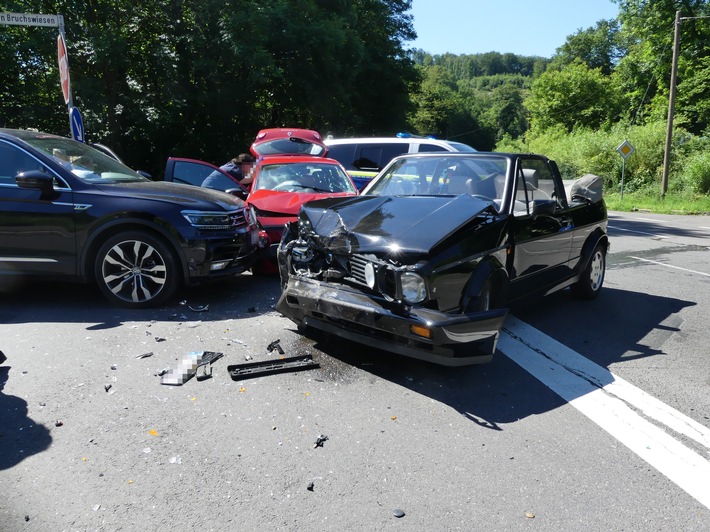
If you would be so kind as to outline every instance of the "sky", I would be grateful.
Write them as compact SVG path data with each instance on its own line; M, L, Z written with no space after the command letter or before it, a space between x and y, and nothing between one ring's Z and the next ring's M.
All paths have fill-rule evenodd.
M596 25L599 20L616 18L619 6L610 0L412 0L413 26L418 36L417 40L405 43L405 47L422 49L435 56L449 52L457 55L495 52L529 56L552 57L558 47L565 43L567 36Z

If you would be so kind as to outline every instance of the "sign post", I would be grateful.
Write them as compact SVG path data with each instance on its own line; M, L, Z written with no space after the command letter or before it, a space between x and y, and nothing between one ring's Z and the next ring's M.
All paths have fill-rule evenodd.
M621 198L623 201L624 187L624 182L625 162L628 157L633 153L634 153L635 149L632 144L626 140L616 149L623 158L622 163L621 191Z
M58 58L58 62L60 77L60 84L65 103L71 110L72 104L72 98L68 62L68 57L65 40L63 34L60 32L57 38Z
M68 62L68 56L65 38L63 15L61 15L0 12L0 24L11 25L58 27L59 33L57 38L58 58L60 77L60 84L64 100L68 107L70 130L74 139L84 142L84 127L78 109L73 108L73 103Z

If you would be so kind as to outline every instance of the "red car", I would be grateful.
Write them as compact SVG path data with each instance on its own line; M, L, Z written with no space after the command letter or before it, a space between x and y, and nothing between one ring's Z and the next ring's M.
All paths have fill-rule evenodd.
M207 176L215 172L219 173L221 189L247 199L247 203L253 206L258 219L264 230L262 234L262 246L266 248L265 257L252 268L255 273L277 273L275 261L276 251L285 224L296 220L301 205L312 200L325 198L357 195L357 190L350 176L337 160L326 158L328 149L322 141L320 134L313 130L280 128L260 130L250 149L258 161L252 172L253 182L244 187L233 177L212 164L192 159L170 158L166 167L165 180L187 183L200 186Z

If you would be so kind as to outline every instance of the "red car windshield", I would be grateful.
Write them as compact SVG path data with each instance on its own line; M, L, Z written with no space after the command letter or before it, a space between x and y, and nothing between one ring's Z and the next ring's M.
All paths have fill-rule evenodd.
M338 164L304 162L302 163L286 163L263 164L259 169L253 190L273 190L277 191L311 193L317 192L330 193L355 193L356 191L351 181Z

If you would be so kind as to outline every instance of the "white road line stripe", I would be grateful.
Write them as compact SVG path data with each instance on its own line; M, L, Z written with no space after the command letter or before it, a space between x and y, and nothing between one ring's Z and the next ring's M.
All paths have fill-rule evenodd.
M670 268L676 269L690 273L706 276L710 277L710 274L680 267L660 262L642 258L634 256L629 257L637 260L654 264Z
M509 316L498 343L498 349L672 481L710 510L710 461L682 444L672 436L637 413L634 407L650 418L663 423L678 433L690 437L710 450L710 430L679 412L657 400L620 378L513 316Z
M608 226L609 229L613 229L615 230L634 233L650 236L663 239L664 238L669 238L666 236L644 232L627 229L614 226Z

